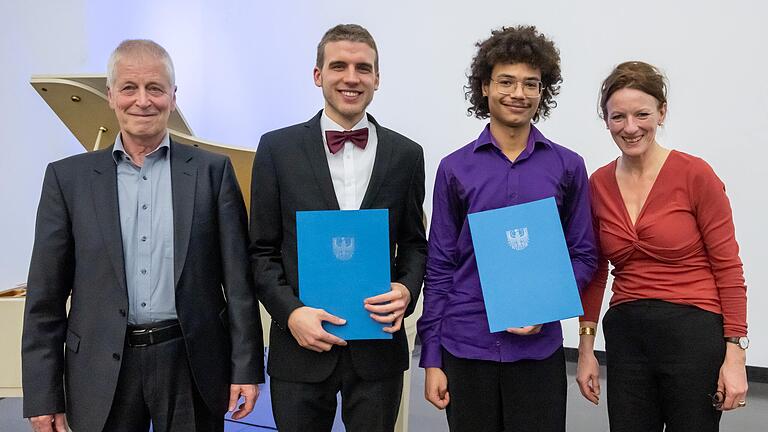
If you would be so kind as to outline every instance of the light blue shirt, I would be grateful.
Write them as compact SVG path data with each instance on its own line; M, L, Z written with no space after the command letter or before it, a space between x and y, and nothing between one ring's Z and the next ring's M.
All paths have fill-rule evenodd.
M174 277L173 214L170 162L170 141L167 133L158 148L145 156L143 166L136 165L124 149L120 134L116 139L113 152L113 157L117 166L117 181L120 218L129 306L128 319L129 324L143 324L176 318Z

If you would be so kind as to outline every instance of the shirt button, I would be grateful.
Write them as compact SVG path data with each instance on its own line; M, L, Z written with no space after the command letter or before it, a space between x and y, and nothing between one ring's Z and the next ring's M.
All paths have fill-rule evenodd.
M146 307L146 302L142 302L141 305L141 307Z
M142 242L145 242L147 240L147 236L142 236L141 239Z
M119 361L120 359L120 355L117 353L113 353L113 355L112 356L114 360Z
M501 346L501 341L497 341L495 342L496 346Z
M145 269L141 269L140 272L143 276L144 275L147 273L147 270Z
M120 309L119 312L120 315L124 317L126 316L126 311L124 309Z
M149 207L148 206L147 204L143 204L142 207L143 210L145 210Z
M148 180L147 176L145 174L144 176L143 174L142 179L146 181L147 180Z

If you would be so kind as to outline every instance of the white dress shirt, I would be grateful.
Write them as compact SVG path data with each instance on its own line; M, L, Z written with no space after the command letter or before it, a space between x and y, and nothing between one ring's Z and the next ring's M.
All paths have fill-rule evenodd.
M375 126L368 121L367 114L350 130L368 128L369 132L368 142L364 150L358 147L349 140L345 142L343 149L334 154L330 153L325 135L325 131L344 131L345 129L332 120L323 112L320 120L323 143L337 200L341 210L359 210L368 187L374 163L378 140Z

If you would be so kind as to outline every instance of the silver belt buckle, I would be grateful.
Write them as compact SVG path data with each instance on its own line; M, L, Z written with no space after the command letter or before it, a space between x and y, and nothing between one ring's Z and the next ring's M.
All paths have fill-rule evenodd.
M137 330L131 331L132 335L141 335L148 334L149 336L149 343L130 345L133 347L145 347L153 344L154 343L154 339L153 335L154 333L154 329L141 329Z

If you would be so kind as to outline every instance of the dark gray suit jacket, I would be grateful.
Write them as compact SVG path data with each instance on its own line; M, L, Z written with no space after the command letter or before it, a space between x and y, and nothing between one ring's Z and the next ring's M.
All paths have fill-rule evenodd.
M339 210L322 141L320 122L321 111L307 122L267 133L261 138L253 167L250 235L251 239L250 253L259 298L273 318L270 335L268 373L278 379L297 382L318 382L327 378L333 370L338 357L336 350L319 353L300 347L287 328L287 320L292 311L304 304L299 299L296 233L296 212L304 210ZM424 161L422 148L410 139L381 126L369 115L377 130L378 142L372 174L361 209L389 209L391 280L404 284L412 294L406 316L412 313L420 293L425 269L426 241L422 207L424 198ZM365 379L379 379L400 373L409 367L406 333L401 328L391 340L350 341L349 345L353 366L358 374Z
M118 378L126 333L128 303L117 192L116 165L110 148L78 155L50 164L46 171L37 217L34 246L29 274L22 345L24 417L66 411L70 425L77 431L100 431L109 412ZM263 383L263 347L261 327L247 256L247 219L241 193L228 157L172 142L170 155L173 204L175 301L193 375L204 400L213 412L224 414L227 408L230 383ZM71 294L71 306L68 316L64 305Z

